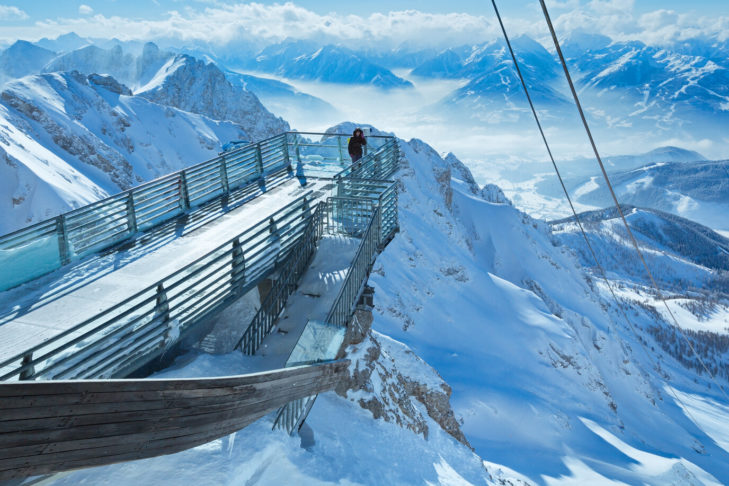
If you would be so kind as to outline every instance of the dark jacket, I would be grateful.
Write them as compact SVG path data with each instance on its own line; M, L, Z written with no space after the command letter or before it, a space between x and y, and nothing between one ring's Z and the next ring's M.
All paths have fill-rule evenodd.
M353 160L356 160L362 157L363 151L363 145L367 144L366 138L362 135L358 136L352 136L349 141L348 146L348 151Z

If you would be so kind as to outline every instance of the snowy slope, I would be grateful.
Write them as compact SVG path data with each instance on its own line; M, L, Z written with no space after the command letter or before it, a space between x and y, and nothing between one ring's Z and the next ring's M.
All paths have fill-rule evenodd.
M0 233L10 232L28 224L54 216L66 210L83 205L143 182L215 156L224 142L249 136L241 126L228 122L221 122L156 104L137 96L112 78L95 75L87 76L75 72L31 76L7 84L0 95L0 193L10 196L1 201Z
M712 162L677 162L653 164L627 171L614 173L611 177L611 182L621 203L663 210L687 218L721 231L729 231L729 222L726 217L729 206L729 161L716 161ZM611 202L602 177L592 177L588 179L578 178L570 182L570 186L574 189L577 201L583 204L600 207L608 206Z
M652 340L648 332L636 338L605 298L604 289L591 286L578 262L552 238L547 227L503 203L490 203L472 191L472 183L448 182L455 171L453 158L448 164L422 142L413 141L403 147L410 164L403 175L401 199L401 233L378 260L372 279L376 287L377 314L374 328L409 345L424 360L435 367L452 388L455 413L462 416L464 433L481 457L515 470L537 481L585 483L602 479L661 484L672 481L713 484L703 470L725 483L729 453L706 434L726 434L726 429L696 428L666 391L662 376L654 372L637 339ZM716 390L707 389L705 378L696 374L668 356L654 356L672 377L671 384L697 400L706 400L707 409L726 415L727 409ZM646 327L656 320L651 312L639 310L635 319Z

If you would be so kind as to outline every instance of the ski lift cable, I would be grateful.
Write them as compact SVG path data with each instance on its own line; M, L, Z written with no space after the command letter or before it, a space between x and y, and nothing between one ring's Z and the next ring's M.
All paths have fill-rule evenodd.
M600 274L612 296L620 313L637 339L644 353L654 370L660 373L660 368L641 339L634 325L627 315L608 278L607 273L598 258L584 228L567 189L555 160L543 129L515 54L495 0L491 0L498 20L522 86L554 169L557 175L576 222L598 269ZM700 431L707 435L679 396L674 388L669 386L668 390L678 404L680 404L689 418ZM610 326L618 339L623 341L609 312L606 313ZM695 439L703 446L699 438Z
M659 298L663 303L675 326L703 368L729 402L729 396L708 367L684 332L669 305L666 298L660 289L646 261L643 253L633 233L628 224L622 208L619 203L598 150L577 93L553 25L544 0L539 0L542 8L543 13L573 97L594 153L601 170L604 179L633 246L636 251Z

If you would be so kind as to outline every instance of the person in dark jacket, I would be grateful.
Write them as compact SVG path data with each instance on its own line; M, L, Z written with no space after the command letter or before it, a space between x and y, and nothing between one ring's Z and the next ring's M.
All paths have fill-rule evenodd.
M353 133L353 135L350 139L348 145L348 151L353 163L357 162L361 158L363 154L363 146L367 145L367 141L361 128L356 128Z

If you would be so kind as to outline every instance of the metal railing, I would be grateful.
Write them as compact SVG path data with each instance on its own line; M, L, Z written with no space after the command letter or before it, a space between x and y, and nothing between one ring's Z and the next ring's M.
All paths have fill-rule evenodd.
M334 161L342 170L331 175L338 179L345 177L369 179L386 179L396 171L399 154L396 139L388 136L369 136L363 159L352 165L345 146L349 135L306 132L288 132L222 154L217 157L47 220L0 237L0 291L19 285L57 269L70 262L126 241L139 232L143 232L248 185L265 181L266 177L286 171L292 172L291 164L294 160L299 164L314 164L318 161ZM319 135L321 140L315 143L305 137L309 135Z
M350 199L354 198L371 200L380 208L381 214L381 242L387 242L399 228L398 217L398 198L397 183L387 180L361 179L348 177L338 178L337 191L338 198L346 198Z
M281 266L281 271L255 316L234 348L239 349L246 355L254 355L265 337L269 334L291 294L295 290L297 282L308 266L316 250L316 245L321 236L323 212L325 208L324 203L319 203L311 216L298 245L293 250L287 259Z
M367 280L376 255L380 246L380 235L381 215L380 208L376 207L372 215L367 229L362 237L360 245L351 264L344 282L325 320L326 322L340 326L346 326L353 312L357 301Z
M391 137L387 137L382 145L375 151L371 151L356 162L345 168L334 176L335 180L346 177L360 179L385 180L391 177L397 170L399 166L399 149L396 138Z
M215 158L162 177L134 188L0 237L0 290L11 288L50 272L72 261L123 242L139 232L147 230L215 199L229 195L232 191L262 180L269 176L291 168L288 152L288 133L283 134L224 153Z
M367 281L377 254L381 247L381 208L370 205L372 209L366 229L362 236L360 245L353 259L346 277L327 315L325 322L342 327L346 327L354 311L357 302ZM305 420L317 397L313 395L291 401L279 410L274 421L274 428L286 430L290 434L298 430ZM329 201L335 200L339 198L330 198ZM287 363L291 360L291 355Z
M100 378L124 376L157 357L186 334L198 322L237 299L280 265L307 235L314 219L320 217L317 212L312 213L309 201L310 194L306 194L210 252L134 295L52 338L0 363L0 381L16 377L25 379Z

